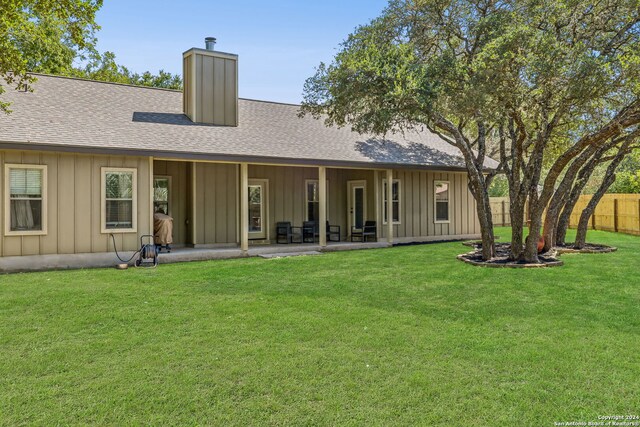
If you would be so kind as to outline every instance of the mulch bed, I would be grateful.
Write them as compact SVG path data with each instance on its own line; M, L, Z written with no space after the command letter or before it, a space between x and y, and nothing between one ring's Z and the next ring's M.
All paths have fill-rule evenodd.
M540 268L563 265L563 262L556 257L556 252L552 251L539 255L539 263L528 263L521 261L513 261L508 259L510 251L510 243L496 243L496 255L491 261L485 261L482 259L481 246L481 242L465 242L463 243L474 248L474 251L464 254L458 255L458 259L462 261L473 265L480 266L502 268Z
M540 263L536 264L528 263L521 261L512 261L508 259L510 251L510 243L496 243L496 256L491 261L483 261L481 252L482 246L482 241L467 241L462 244L474 248L474 251L464 254L458 255L458 259L464 262L477 266L496 267L519 268L536 268L556 266L560 266L564 263L557 258L558 255L576 253L608 253L616 251L616 247L600 244L587 243L583 248L579 249L569 246L565 246L557 247L546 253L538 255Z

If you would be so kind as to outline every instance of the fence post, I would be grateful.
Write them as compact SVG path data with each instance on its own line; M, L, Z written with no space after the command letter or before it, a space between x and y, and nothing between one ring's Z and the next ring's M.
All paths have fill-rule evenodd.
M617 232L618 232L618 199L616 198L614 198L614 231Z
M505 202L506 201L502 200L502 226L504 227L506 224L506 219L505 206Z

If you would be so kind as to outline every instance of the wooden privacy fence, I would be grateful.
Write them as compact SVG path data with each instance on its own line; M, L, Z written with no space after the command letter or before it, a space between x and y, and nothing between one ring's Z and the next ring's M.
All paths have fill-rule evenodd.
M590 228L594 229L640 235L640 194L606 194L599 203L594 213L590 219ZM509 213L509 197L490 197L494 225L501 226L507 226L511 225L511 221ZM582 195L576 205L570 219L570 228L576 228L582 211L586 206L592 196L590 195Z
M594 213L590 219L590 225L592 229L619 232L630 234L640 235L640 194L605 194L599 203ZM580 198L571 216L570 227L574 228L577 227L580 216L584 208L592 197L589 195L583 195Z
M491 197L490 200L493 222L495 226L511 226L511 220L509 208L510 202L509 197Z

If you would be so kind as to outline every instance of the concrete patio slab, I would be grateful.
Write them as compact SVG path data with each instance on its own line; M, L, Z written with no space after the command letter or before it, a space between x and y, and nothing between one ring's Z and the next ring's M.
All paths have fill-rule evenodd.
M322 255L322 252L316 251L301 251L297 252L283 252L275 253L261 254L257 256L267 259L281 258L285 257L304 256L311 256Z
M159 264L167 264L181 262L230 259L234 258L253 257L273 258L297 254L312 255L335 251L383 248L392 246L385 242L331 242L324 248L315 243L299 244L281 244L261 245L251 246L246 254L238 247L225 246L216 248L191 248L185 247L175 248L170 252L161 252L159 256ZM97 253L67 254L0 257L0 273L6 273L53 270L114 267L121 263L114 252ZM135 253L131 251L119 254L124 260L129 258ZM137 256L128 264L132 267Z

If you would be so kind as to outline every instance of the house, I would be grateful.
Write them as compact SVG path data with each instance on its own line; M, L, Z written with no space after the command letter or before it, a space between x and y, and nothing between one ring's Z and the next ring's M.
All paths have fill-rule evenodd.
M325 222L340 226L340 240L349 241L352 228L361 228L366 220L376 221L376 239L389 245L394 243L474 238L480 233L474 200L468 189L464 163L458 151L426 130L380 138L357 134L346 128L325 127L322 121L298 117L299 106L238 98L238 56L209 49L192 48L183 54L184 88L183 92L37 74L33 92L8 90L3 98L12 103L12 114L0 116L0 269L10 269L10 265L63 266L114 264L112 234L118 251L133 251L140 246L140 236L152 233L154 211L162 210L174 218L174 247L205 249L227 249L243 255L259 244L274 244L277 221L287 221L300 226L304 220L319 221L319 248L326 247Z

